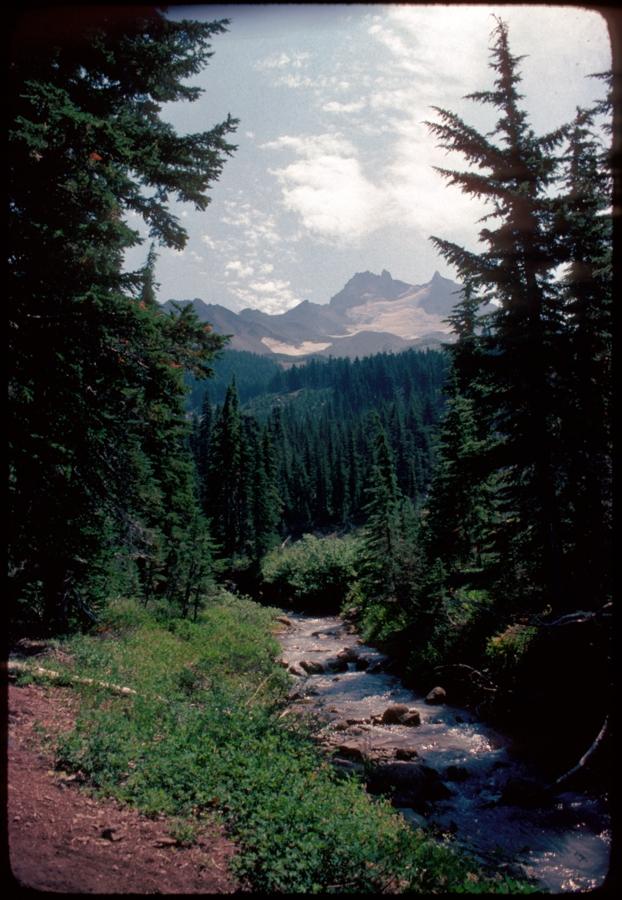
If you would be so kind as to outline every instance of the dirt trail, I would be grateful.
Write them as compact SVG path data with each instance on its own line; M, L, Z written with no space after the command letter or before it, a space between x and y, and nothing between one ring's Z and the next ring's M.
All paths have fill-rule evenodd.
M78 784L54 769L52 748L41 736L41 727L52 737L70 729L75 721L76 699L70 689L53 686L28 685L20 687L10 684L8 692L8 857L11 875L19 887L49 892L76 893L128 893L225 894L239 890L240 886L230 871L230 861L236 849L216 824L204 831L192 847L175 846L170 834L171 821L165 817L150 819L113 801L93 800Z

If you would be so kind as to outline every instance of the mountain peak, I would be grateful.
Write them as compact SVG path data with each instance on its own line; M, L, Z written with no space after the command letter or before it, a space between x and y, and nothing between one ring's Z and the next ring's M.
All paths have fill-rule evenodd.
M217 333L232 335L231 348L272 355L285 360L299 360L317 355L349 356L398 351L408 346L436 346L441 339L450 339L445 320L458 299L459 285L435 272L430 281L422 285L413 285L394 279L388 270L382 269L379 275L370 271L357 272L328 303L318 304L305 299L283 313L269 314L258 309L247 308L237 313L216 304L208 304L199 298L164 304L165 308L177 308L192 304L200 321L209 321Z
M449 283L453 284L452 280L443 276L436 270L429 284L432 285L439 285L443 283Z
M412 285L393 279L391 274L384 268L380 275L368 271L356 273L339 293L333 296L330 301L330 306L341 310L364 303L368 300L377 299L391 300L396 298L412 287Z

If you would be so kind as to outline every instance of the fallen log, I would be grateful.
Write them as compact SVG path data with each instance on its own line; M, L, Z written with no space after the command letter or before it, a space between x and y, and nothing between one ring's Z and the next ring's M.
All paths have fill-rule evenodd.
M114 692L129 695L136 695L137 691L129 687L85 677L69 675L66 673L41 667L42 666L34 666L14 660L9 660L6 666L8 672L23 672L52 680L62 678L74 683L92 685L105 688Z
M550 622L539 622L537 626L545 628L557 627L572 624L583 624L604 619L609 619L612 615L612 604L608 603L600 609L593 611L578 610L574 612L565 614Z

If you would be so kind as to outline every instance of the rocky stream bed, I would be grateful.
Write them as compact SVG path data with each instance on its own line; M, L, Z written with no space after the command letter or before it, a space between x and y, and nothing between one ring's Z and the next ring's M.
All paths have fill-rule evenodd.
M551 892L586 891L601 886L607 874L611 844L610 823L602 799L571 791L553 793L512 751L510 740L478 720L471 712L452 706L441 685L421 696L404 687L398 678L386 671L387 659L377 649L364 645L350 627L337 617L314 617L288 612L281 637L283 665L298 679L291 692L292 708L314 713L318 719L318 738L340 771L361 773L371 794L385 794L414 827L428 828L447 835L485 864L534 878L540 888Z

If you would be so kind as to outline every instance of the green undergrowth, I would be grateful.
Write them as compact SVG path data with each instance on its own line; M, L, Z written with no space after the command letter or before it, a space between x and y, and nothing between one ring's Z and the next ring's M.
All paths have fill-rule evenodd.
M137 694L121 694L98 686L76 685L82 700L75 730L60 739L57 765L80 774L99 795L115 797L151 815L165 813L174 819L175 829L188 843L205 814L218 814L239 848L233 866L254 891L275 892L487 892L512 893L529 889L505 877L486 877L447 846L410 829L385 801L372 800L357 779L339 778L321 755L302 721L284 714L289 675L273 661L279 650L273 632L276 611L225 593L211 603L195 624L184 620L159 621L129 601L117 602L110 610L103 634L71 637L63 645L72 673L133 688Z

